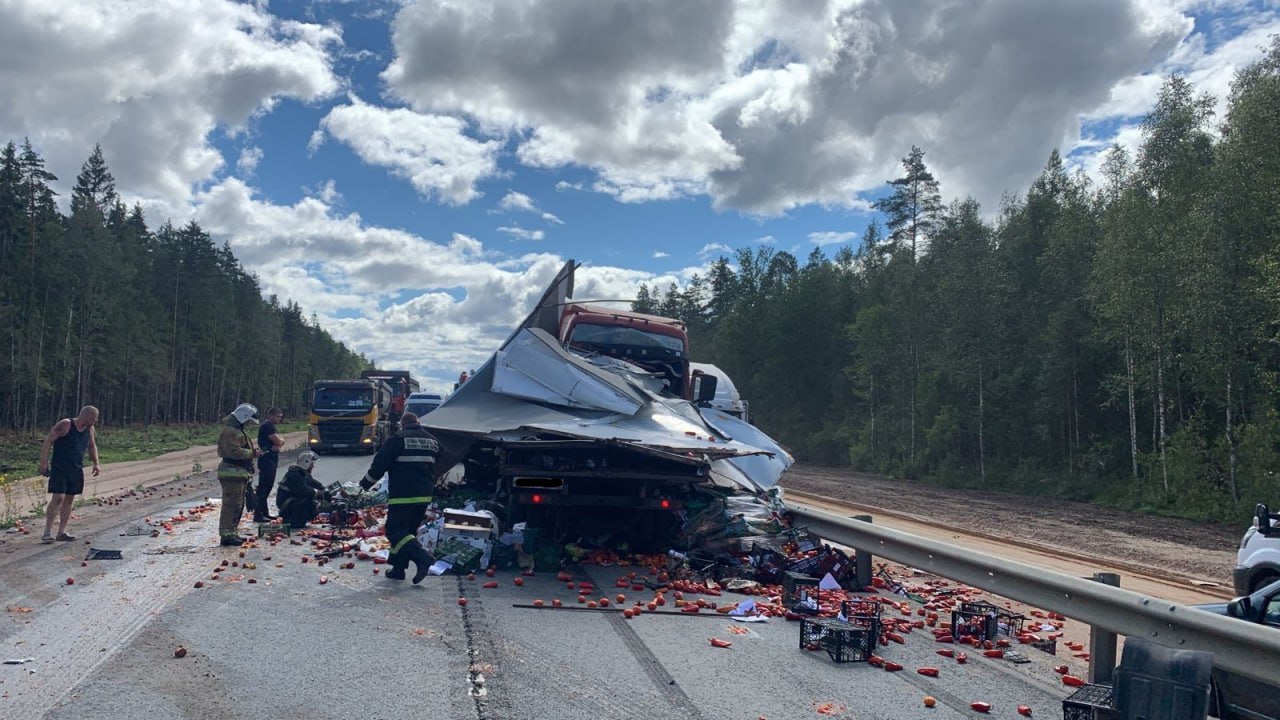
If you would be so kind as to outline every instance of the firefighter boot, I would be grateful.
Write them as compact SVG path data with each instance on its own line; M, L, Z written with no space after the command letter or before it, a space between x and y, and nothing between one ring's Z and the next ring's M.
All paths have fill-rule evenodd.
M428 575L430 567L436 562L435 557L419 544L415 541L410 548L405 548L411 551L410 558L416 566L416 572L412 579L413 584L418 584Z

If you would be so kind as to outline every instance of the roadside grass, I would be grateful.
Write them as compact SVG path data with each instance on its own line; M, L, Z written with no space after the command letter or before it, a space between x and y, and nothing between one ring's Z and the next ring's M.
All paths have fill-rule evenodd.
M223 425L211 423L184 425L160 425L117 427L98 425L96 435L101 463L110 463L143 460L198 445L215 444ZM43 483L32 484L22 482L37 475L40 449L45 435L11 431L0 431L0 528L11 527L21 516L13 512L16 507L42 506ZM277 426L282 434L306 429L306 422L286 422Z

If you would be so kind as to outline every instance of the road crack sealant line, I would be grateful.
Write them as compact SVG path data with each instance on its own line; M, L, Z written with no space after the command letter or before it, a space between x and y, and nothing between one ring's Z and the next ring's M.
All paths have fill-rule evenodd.
M478 640L478 634L474 626L473 617L474 610L470 604L458 607L461 613L467 654L467 672L468 694L472 699L477 720L489 720L487 679L478 663L481 656ZM458 598L465 596L464 578L460 575L456 577ZM479 597L469 602L479 603Z
M788 489L785 495L803 503L808 502L832 508L893 518L909 522L928 525L962 535L1000 544L1013 545L1035 553L1061 560L1068 560L1110 568L1128 573L1145 581L1200 593L1220 599L1230 599L1234 596L1219 589L1220 585L1202 586L1194 584L1205 580L1178 574L1157 575L1158 569L1120 560L1098 557L1055 546L934 521L926 517L876 506L855 503L824 495Z

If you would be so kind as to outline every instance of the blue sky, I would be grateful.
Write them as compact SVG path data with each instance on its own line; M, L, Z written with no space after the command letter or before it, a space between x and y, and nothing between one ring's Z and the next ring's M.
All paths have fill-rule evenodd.
M67 185L95 142L100 143L125 197L142 202L151 222L198 220L260 276L265 290L297 301L343 341L389 365L411 367L436 387L483 361L567 257L585 262L580 295L630 298L640 283L684 283L726 249L766 244L804 257L820 244L829 255L859 236L874 214L868 209L913 143L921 146L947 200L971 194L993 212L1003 192L1024 190L1055 147L1090 175L1110 143L1137 147L1140 121L1168 72L1185 73L1199 89L1224 98L1234 71L1257 58L1280 26L1275 0L1084 0L1037 4L1022 0L818 0L800 4L773 0L485 0L233 2L229 0L173 0L144 4L0 0L0 135L32 140Z

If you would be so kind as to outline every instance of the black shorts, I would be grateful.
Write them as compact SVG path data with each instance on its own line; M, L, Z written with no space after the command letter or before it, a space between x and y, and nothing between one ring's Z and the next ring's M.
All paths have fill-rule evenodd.
M82 494L84 489L84 472L83 468L68 469L64 468L52 468L48 483L48 493L53 494L62 494L75 495Z

